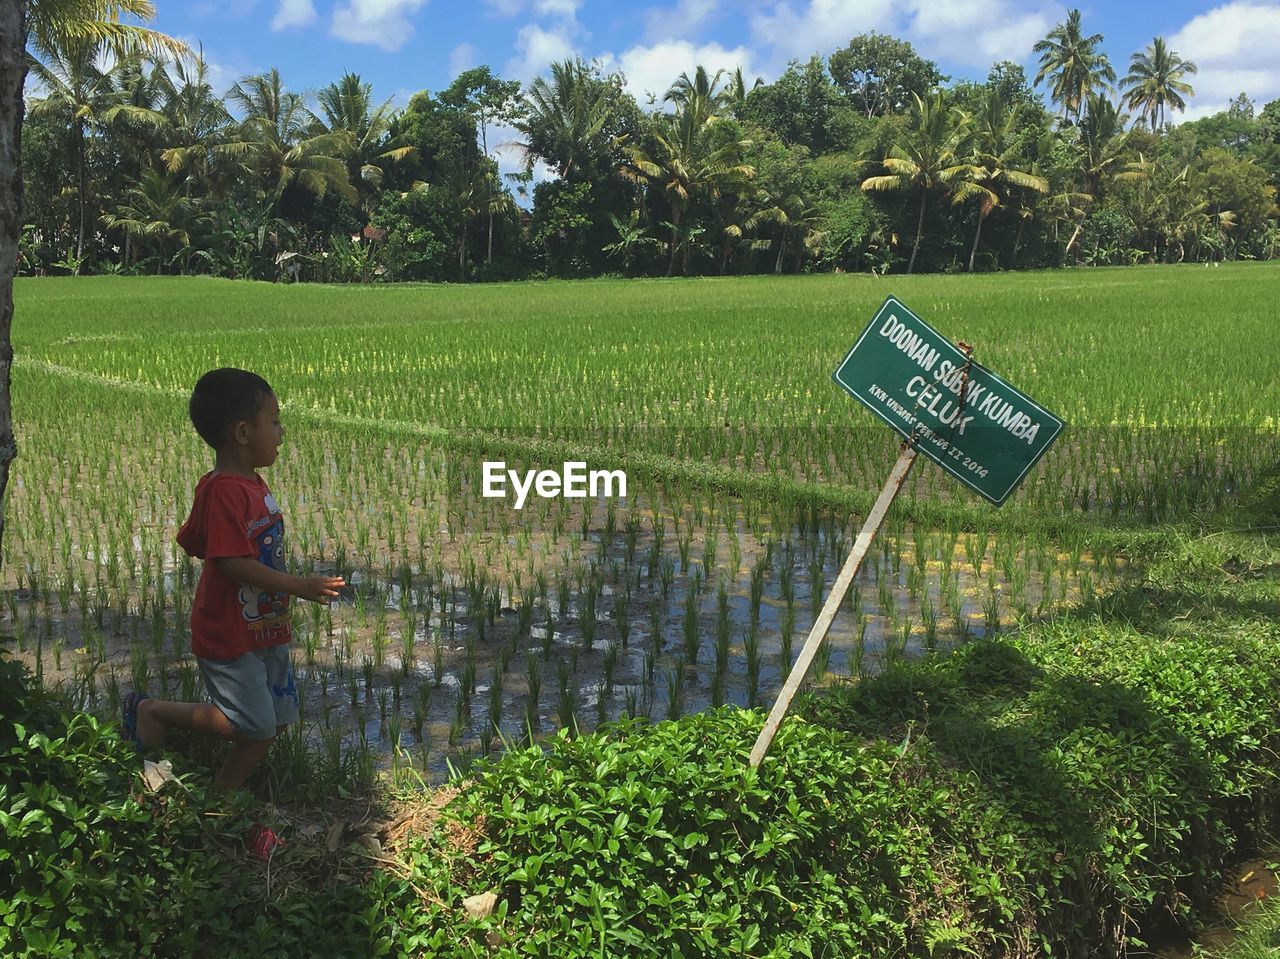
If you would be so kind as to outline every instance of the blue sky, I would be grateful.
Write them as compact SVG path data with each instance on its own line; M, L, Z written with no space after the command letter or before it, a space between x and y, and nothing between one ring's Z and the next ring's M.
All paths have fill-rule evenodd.
M576 54L622 70L643 105L647 91L660 95L677 75L701 63L711 68L743 66L748 77L775 78L790 59L830 53L859 33L874 30L906 38L953 77L984 78L991 63L1002 58L1022 62L1034 76L1033 44L1066 15L1067 6L1043 0L661 0L651 3L611 3L600 0L172 0L157 0L157 28L203 48L219 93L241 75L278 67L290 88L315 89L352 70L373 83L376 96L402 105L417 89L440 90L462 69L486 62L504 76L528 82L553 60ZM1260 105L1280 95L1280 0L1234 0L1222 4L1176 0L1158 3L1092 2L1080 6L1086 31L1105 34L1104 48L1121 76L1132 53L1162 34L1176 52L1199 63L1189 118L1217 111L1243 89Z

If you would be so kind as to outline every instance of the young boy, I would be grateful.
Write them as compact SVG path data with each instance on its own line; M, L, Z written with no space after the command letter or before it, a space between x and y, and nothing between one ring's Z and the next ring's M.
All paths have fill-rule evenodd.
M231 791L241 786L264 757L273 738L300 715L290 657L290 595L325 604L346 584L342 577L297 577L284 572L283 519L278 505L256 470L274 464L284 435L276 396L264 378L241 369L225 368L208 371L196 384L188 407L195 430L216 452L214 468L198 482L191 512L176 538L187 554L205 561L191 612L192 646L212 704L161 701L133 691L124 703L125 727L142 746L160 745L171 726L211 734L231 742L230 754L214 781L217 787Z

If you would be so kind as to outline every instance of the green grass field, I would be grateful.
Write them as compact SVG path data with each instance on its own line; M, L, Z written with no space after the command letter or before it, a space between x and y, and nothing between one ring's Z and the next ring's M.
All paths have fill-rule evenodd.
M985 505L928 462L918 465L842 628L817 667L855 674L904 654L944 647L1090 593L1116 569L1117 530L1141 531L1227 504L1277 459L1280 374L1274 320L1280 269L1237 265L889 279L860 276L459 286L287 286L189 278L20 279L16 291L14 399L21 450L10 492L5 564L12 613L56 680L107 709L129 683L198 696L184 625L196 570L172 542L195 482L211 459L184 417L189 388L206 368L236 364L263 373L282 399L287 449L267 476L285 508L295 567L337 570L362 582L349 603L295 612L299 652L326 708L342 706L348 738L378 706L371 739L443 745L436 760L467 743L487 751L497 730L550 729L628 714L670 715L723 702L764 703L781 679L895 454L896 438L831 382L832 371L889 292L1068 422L1068 430L1002 511ZM576 459L629 472L629 496L615 501L534 500L524 511L479 496L482 458L501 458L531 469ZM559 642L574 650L568 676L548 658ZM488 679L488 704L473 692Z
M139 814L160 839L115 830L110 840L190 886L120 932L103 927L104 954L135 954L134 937L214 938L232 954L359 953L478 955L487 928L510 936L497 955L1027 955L1132 949L1171 922L1175 939L1206 914L1221 868L1274 825L1277 794L1276 526L1280 360L1275 315L1280 269L1240 264L888 280L863 277L557 283L471 287L290 287L180 278L19 281L16 292L14 409L21 449L8 493L3 596L20 658L72 707L111 716L130 685L178 699L201 696L185 627L198 570L172 540L210 456L185 420L190 385L210 366L243 365L266 375L281 396L287 448L266 475L285 511L293 567L345 572L357 585L332 608L295 608L295 663L303 682L303 722L276 743L253 788L277 810L238 809L225 827L202 820L200 787L162 817ZM769 706L893 458L897 440L830 380L832 371L889 292L1068 422L1068 431L1005 508L986 506L928 462L917 465L811 674L818 694L802 698L758 778L743 767L761 715L710 706ZM431 829L389 852L390 872L324 845L334 793L365 795L382 763L401 787L496 752L455 806L484 835L460 852L456 833ZM523 510L479 496L481 459L501 457L518 466L553 466L570 457L628 470L628 495L618 500L536 499ZM72 755L72 736L57 741L105 808L134 761L117 740ZM265 874L237 845L249 819L281 816L294 844ZM171 756L194 784L219 759L212 743L181 739ZM498 889L504 913L477 925L459 917L461 896ZM555 734L633 717L682 721L576 738ZM251 932L225 927L220 904L236 897L259 921ZM186 864L206 830L215 838L198 871ZM529 731L547 750L512 748Z

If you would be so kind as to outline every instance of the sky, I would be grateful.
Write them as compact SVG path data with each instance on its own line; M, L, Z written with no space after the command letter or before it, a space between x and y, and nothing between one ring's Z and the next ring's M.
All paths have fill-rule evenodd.
M417 90L443 90L460 71L486 63L502 76L529 82L553 61L576 55L622 72L641 104L661 96L679 74L702 64L710 69L742 67L746 78L775 79L791 59L830 54L859 33L874 31L902 37L954 79L984 79L992 62L1008 59L1024 64L1029 78L1036 72L1035 42L1066 17L1067 6L1045 0L662 0L652 3L587 0L156 0L157 19L150 25L202 48L217 92L224 92L238 77L276 67L291 89L316 90L351 70L373 85L376 98L402 107ZM1280 94L1280 0L1232 0L1222 3L1169 0L1158 3L1095 0L1080 6L1085 32L1104 34L1103 48L1122 77L1132 54L1162 35L1173 51L1199 65L1186 119L1217 113L1242 90L1260 107ZM504 170L515 167L514 151L505 151Z

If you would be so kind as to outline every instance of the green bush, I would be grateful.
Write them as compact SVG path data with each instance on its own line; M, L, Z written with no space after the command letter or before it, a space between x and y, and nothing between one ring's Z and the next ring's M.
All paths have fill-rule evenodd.
M1150 635L1099 624L1066 623L1037 630L1034 638L980 642L941 660L909 664L869 683L806 699L804 707L813 721L862 736L894 736L910 724L927 731L928 749L942 762L976 779L982 802L995 809L1025 845L1033 869L1026 876L1035 888L1036 924L1043 939L1100 951L1137 932L1172 921L1189 922L1207 905L1229 851L1254 842L1271 822L1280 799L1280 772L1273 761L1280 744L1280 656L1271 640L1239 634L1218 637Z
M1015 835L978 801L971 782L911 747L872 742L802 723L788 723L759 771L745 763L760 724L759 714L726 708L647 728L624 723L608 734L556 739L545 755L537 748L507 754L464 792L459 810L465 818L484 821L486 838L472 863L478 888L498 889L504 908L497 920L510 940L504 954L555 956L830 956L928 954L943 944L992 948L1009 937L1027 893L1021 878L1026 866Z
M82 713L67 713L29 677L21 664L0 657L0 930L0 954L6 958L113 957L217 955L265 957L402 955L420 949L430 954L457 937L403 880L376 871L366 883L345 879L316 886L294 884L269 894L258 869L246 868L242 840L253 819L270 813L242 796L231 802L206 795L197 782L151 794L142 790L134 747L120 739L116 726Z
M201 845L198 818L179 797L139 796L134 749L120 739L114 726L83 713L60 713L42 689L30 685L22 665L0 657L0 929L0 955L44 957L192 952L197 940L186 918L191 903L199 903L219 878L208 862L193 870L192 859Z
M902 665L868 682L805 696L758 771L745 764L762 717L731 707L648 728L626 723L602 733L508 753L481 771L456 804L455 814L483 825L485 840L455 873L474 888L498 891L502 910L489 922L506 936L503 955L572 956L829 956L1058 953L1104 954L1171 920L1190 922L1208 902L1228 853L1267 827L1280 796L1272 758L1280 747L1280 655L1262 638L1149 635L1069 620L1037 630L1037 638L977 642L950 657Z

